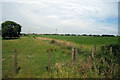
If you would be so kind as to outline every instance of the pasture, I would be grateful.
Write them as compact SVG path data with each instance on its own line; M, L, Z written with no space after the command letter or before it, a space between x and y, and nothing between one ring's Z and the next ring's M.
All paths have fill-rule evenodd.
M88 46L98 45L99 46L111 44L117 44L118 42L118 37L100 37L86 36L68 36L54 35L40 35L40 37L43 37L55 39L63 40L76 43L77 44L82 44Z
M76 43L76 47L80 48L82 44L83 49L88 50L86 51L90 51L93 47L94 48L95 45L98 51L99 50L101 46L113 44L118 44L118 37L100 37L86 36L68 36L54 35L40 35L40 37L51 38L51 39L64 40L64 41L73 43L75 45Z
M60 47L55 45L51 45L47 42L41 40L35 39L31 37L23 37L19 39L3 40L2 43L2 61L3 69L2 67L3 74L3 78L18 77L23 77L21 78L27 77L25 78L37 77L41 77L39 76L47 71L46 68L48 65L48 54L47 50L53 48L51 49L55 49L57 50L52 52L51 61L52 59L51 64L53 64L54 65L57 60L59 61L61 59L66 59L66 55L65 54L61 54L61 49ZM14 70L14 53L15 55L14 51L16 48L18 57L17 59L18 63L18 67L21 67L21 70L20 70L18 75L16 77ZM63 58L60 58L61 57Z
M82 78L91 78L96 77L101 78L117 76L118 78L119 74L118 76L119 67L118 69L119 64L116 62L119 60L113 60L117 57L115 57L108 51L100 52L102 51L97 51L94 55L94 60L91 56L91 49L94 48L94 45L98 45L97 46L100 50L100 46L112 44L117 44L118 38L116 37L101 37L75 36L67 36L49 35L41 35L35 37L41 37L50 38L58 40L63 40L63 41L72 43L72 45L70 46L59 43L55 41L55 43L51 43L51 41L49 40L43 40L35 38L31 37L33 36L22 37L18 39L2 40L2 73L3 71L2 77L5 78L51 78L49 77L58 78L75 78L73 77ZM76 45L74 46L77 50L78 48L77 55L77 62L75 67L75 65L71 63L72 49L73 45ZM15 51L14 53L15 48L17 51L17 67L21 67L21 68L18 73L19 74L15 74L14 69L14 59ZM52 49L51 56L51 68L50 72L48 71L47 71L49 55L49 50ZM88 48L83 47L83 51L81 52L80 44L82 44ZM104 59L107 58L112 60L110 64ZM107 72L103 72L108 70L105 69L107 69L112 72L111 73ZM115 68L114 70L110 68ZM101 69L101 73L100 71L99 69ZM107 52L107 57L106 55ZM105 53L105 57L104 55ZM102 64L101 62L102 60ZM107 77L106 75L107 73Z

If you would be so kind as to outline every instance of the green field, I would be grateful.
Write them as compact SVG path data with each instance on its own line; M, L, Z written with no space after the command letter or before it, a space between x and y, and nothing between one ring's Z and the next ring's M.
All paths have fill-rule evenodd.
M117 60L115 60L114 59L113 55L107 54L108 57L112 57L111 60L113 59L114 61L110 64L106 63L105 64L101 64L102 59L104 61L105 56L100 52L97 53L98 54L100 53L100 55L95 55L95 60L91 60L90 55L91 57L91 52L88 52L87 56L86 54L83 54L87 52L87 49L86 52L79 53L78 51L77 62L77 66L68 67L66 65L71 64L71 59L72 49L67 49L68 46L62 45L60 46L56 44L58 43L52 44L50 44L50 41L45 41L41 40L31 37L22 37L19 39L14 39L6 40L2 40L2 73L3 71L2 77L5 78L28 78L39 78L43 77L48 78L53 77L60 78L68 78L73 77L71 78L77 77L81 78L98 77L107 77L103 74L97 74L99 73L95 71L99 69L99 68L95 67L97 66L101 67L102 65L102 71L106 71L107 68L108 68L113 72L107 75L109 75L109 77L116 76L117 73L113 73L115 70L111 70L110 67L113 63L115 65L117 64ZM91 46L96 45L99 47L106 44L106 45L111 44L117 44L118 38L116 37L95 37L71 36L67 36L49 35L40 35L40 37L43 37L57 39L63 40L75 43L77 45L78 45L82 44L91 48ZM18 58L17 57L18 67L22 67L21 68L18 74L16 75L14 71L14 52L15 48L17 50ZM48 72L46 68L48 65L48 50L51 49L52 49L51 62L51 66L54 68L51 68L51 72ZM81 73L81 69L85 67L80 64L86 65L87 67L87 64L92 66L91 67L90 70L85 69L83 70L85 74L83 74ZM60 64L60 67L63 63L64 65L60 69L56 68L56 64ZM97 56L102 56L98 58L100 59L97 59ZM92 71L91 69L93 66L94 70ZM62 70L62 72L59 72L59 70ZM106 68L107 65L110 66ZM118 68L116 68L116 69L117 72ZM77 73L76 71L75 69L77 69ZM68 54L69 52L70 54L70 55ZM83 66L82 67L82 68L79 67ZM73 72L70 71L73 70ZM89 56L89 60L88 58Z
M113 44L118 44L118 37L100 37L86 36L68 36L54 35L40 35L40 37L50 38L55 39L63 40L67 42L67 41L75 44L79 47L81 47L81 43L85 50L87 49L88 50L92 50L90 49L94 48L95 44L96 46L96 47L99 51L100 47L101 46Z
M118 43L118 37L94 37L90 36L92 37L88 36L65 36L51 35L40 35L40 37L44 37L49 38L58 39L67 41L74 42L78 44L91 45L101 45L110 44L114 44Z
M47 50L52 48L53 49L57 49L57 51L53 51L52 53L51 60L51 64L54 65L57 60L66 59L66 54L61 54L61 49L60 47L55 45L51 45L47 42L32 38L33 37L29 37L25 38L26 37L18 39L10 40L3 40L2 43L2 61L3 67L2 65L3 69L2 67L3 73L3 78L12 77L20 77L24 78L25 77L29 78L34 77L40 77L41 75L42 74L46 72L47 71L46 68L48 65L48 54ZM14 73L14 50L17 49L18 57L18 67L21 67L21 69L18 75L16 76ZM68 55L67 58L69 58ZM61 57L63 58L60 58Z

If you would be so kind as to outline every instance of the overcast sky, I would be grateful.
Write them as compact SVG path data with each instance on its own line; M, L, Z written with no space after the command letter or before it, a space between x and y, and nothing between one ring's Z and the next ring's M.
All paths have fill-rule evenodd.
M55 33L55 32L57 28L57 33L71 33L84 34L82 33L91 34L113 34L117 35L118 33L118 2L119 0L77 0L2 0L2 22L3 22L7 20L11 20L16 22L22 25L22 32L29 33L27 32L42 33Z

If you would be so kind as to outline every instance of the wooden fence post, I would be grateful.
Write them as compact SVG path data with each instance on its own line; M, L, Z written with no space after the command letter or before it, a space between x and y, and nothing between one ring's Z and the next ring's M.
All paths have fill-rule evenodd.
M110 47L110 51L112 54L112 47Z
M48 65L48 71L50 71L50 68L51 64L50 66L51 62L51 52L52 50L50 48L49 54Z
M17 74L17 50L15 48L14 53L15 51L14 60L14 66L15 74Z
M77 59L77 49L75 49L75 59L74 57L75 61L75 65L76 65Z
M93 49L92 47L92 58L94 58L94 54Z
M72 63L73 65L74 55L74 47L73 45L72 52Z

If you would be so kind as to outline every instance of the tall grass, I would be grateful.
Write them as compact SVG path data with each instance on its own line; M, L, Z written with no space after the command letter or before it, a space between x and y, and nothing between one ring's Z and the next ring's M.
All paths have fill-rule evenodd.
M74 64L75 62L72 64L70 60L68 61L57 62L54 67L53 65L52 67L51 72L47 72L42 76L48 78L49 78L53 77L51 78L120 78L120 64L118 63L119 61L120 60L115 58L119 57L118 58L120 57L119 53L118 56L114 56L114 54L109 52L110 51L105 50L105 53L107 53L107 57L104 53L100 52L98 52L99 54L100 55L96 54L95 55L93 59L91 55L84 56L86 55L84 54L79 54L79 56L77 58L77 64Z

